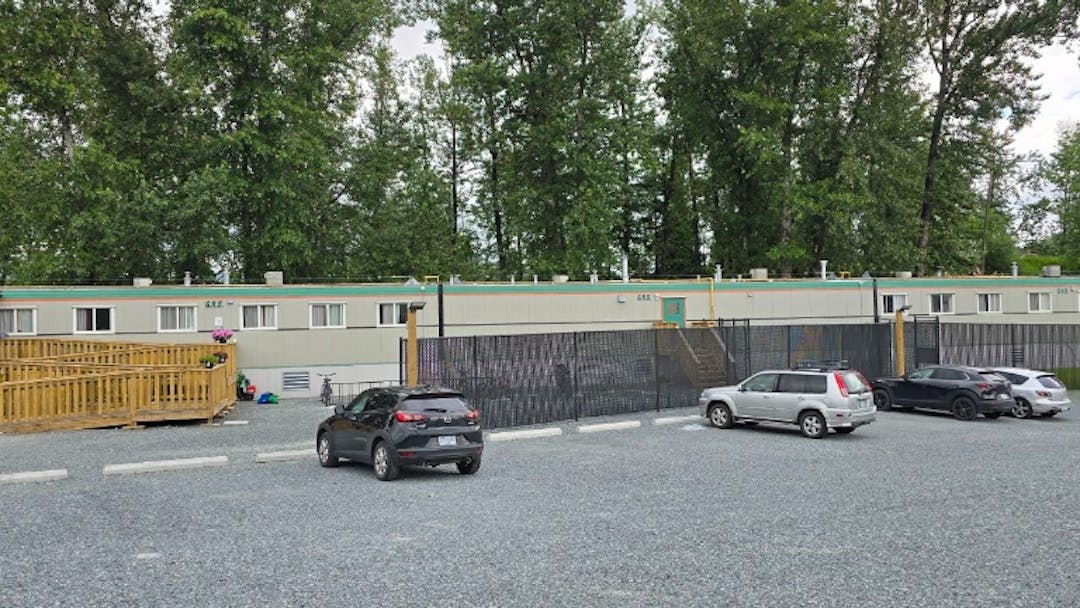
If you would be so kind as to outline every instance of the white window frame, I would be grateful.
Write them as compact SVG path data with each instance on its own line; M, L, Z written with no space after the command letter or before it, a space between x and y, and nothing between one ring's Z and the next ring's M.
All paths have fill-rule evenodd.
M955 314L955 293L949 292L940 292L938 293L932 293L928 295L930 315L948 315ZM935 310L934 303L935 296L940 298L940 303L944 303L946 296L948 299L948 310Z
M239 315L238 328L242 331L270 331L278 329L279 321L279 312L277 303L244 303L239 306ZM259 307L259 318L260 326L248 327L244 325L244 310L249 307ZM274 325L262 325L263 311L267 307L274 308Z
M387 323L382 323L382 312L383 306L390 305L396 306L399 313L398 317L400 317L400 311L404 310L406 318L407 320L408 308L409 302L379 302L376 308L376 322L378 327L401 327L407 325L406 321Z
M6 307L0 308L0 311L12 311L13 320L12 330L6 334L13 337L26 336L32 336L37 335L37 307L15 307ZM30 312L31 316L31 330L28 332L20 332L18 326L18 318L20 312Z
M87 306L72 306L72 317L73 321L72 328L73 335L107 335L116 333L116 311L114 306L89 305ZM96 311L99 310L109 310L110 328L107 330L82 330L78 329L78 311L87 309ZM96 312L92 316L96 320Z
M309 304L309 328L314 330L325 329L342 329L347 327L346 313L347 307L345 302L331 301L333 302L313 302ZM326 317L327 321L327 325L315 325L314 312L316 307L326 307L327 311ZM332 306L341 306L341 320L340 324L329 324L330 316L329 311Z
M995 314L1003 312L1002 304L1003 294L1000 292L980 292L976 294L976 310L977 314ZM981 310L982 303L982 299L985 295L987 298L987 310ZM996 300L996 308L990 308L991 299Z
M1029 313L1047 313L1052 312L1053 308L1052 301L1053 303L1052 293L1048 291L1034 291L1032 292L1028 292L1027 297L1028 302L1027 307ZM1032 296L1039 296L1039 306L1036 308L1032 308ZM1042 308L1042 302L1045 297L1046 308Z
M173 305L160 305L156 306L157 328L158 333L196 333L198 326L198 307L194 305L179 304ZM178 329L164 329L161 325L161 319L162 309L176 309ZM188 328L179 328L179 309L188 308L192 310L192 327Z
M882 299L882 308L883 314L895 314L896 310L898 309L895 298L901 298L904 300L900 305L901 308L909 303L907 293L888 293L881 295ZM891 306L891 310L890 311L886 305L887 300Z

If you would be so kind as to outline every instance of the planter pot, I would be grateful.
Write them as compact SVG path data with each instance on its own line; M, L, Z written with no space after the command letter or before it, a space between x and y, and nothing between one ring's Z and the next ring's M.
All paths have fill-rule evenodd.
M211 369L214 367L214 363L209 361L207 363L206 361L204 365L207 369Z

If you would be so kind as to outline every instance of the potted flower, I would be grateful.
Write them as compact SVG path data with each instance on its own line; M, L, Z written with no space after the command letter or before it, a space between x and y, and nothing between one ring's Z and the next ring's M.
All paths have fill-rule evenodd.
M217 358L217 363L225 363L228 357L227 352L219 351L212 354Z
M202 365L209 369L213 368L218 361L217 356L209 354L200 357L199 361L201 365Z
M235 334L232 330L224 328L213 329L212 335L212 339L220 343L226 343L228 339L232 337Z

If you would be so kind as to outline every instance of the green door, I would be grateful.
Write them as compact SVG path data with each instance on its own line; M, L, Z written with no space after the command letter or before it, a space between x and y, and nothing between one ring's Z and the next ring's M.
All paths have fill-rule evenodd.
M679 328L685 328L685 297L662 297L663 321L667 323L676 323Z

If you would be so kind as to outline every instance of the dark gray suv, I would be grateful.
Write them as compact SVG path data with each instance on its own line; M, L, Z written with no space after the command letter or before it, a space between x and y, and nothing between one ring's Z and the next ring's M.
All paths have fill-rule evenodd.
M483 445L479 411L468 404L461 393L446 388L393 386L372 388L362 393L345 406L335 406L335 413L318 425L316 445L320 463L325 467L337 466L341 457L372 464L376 477L381 480L392 480L398 476L402 467L408 465L434 466L453 463L462 474L475 474L480 467Z
M946 411L961 420L974 420L980 412L986 418L995 419L1011 411L1015 404L1008 380L990 370L961 366L942 366L925 366L900 377L876 379L873 384L875 404L878 410L888 410L894 407L908 408L913 407Z

